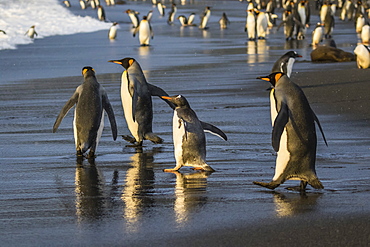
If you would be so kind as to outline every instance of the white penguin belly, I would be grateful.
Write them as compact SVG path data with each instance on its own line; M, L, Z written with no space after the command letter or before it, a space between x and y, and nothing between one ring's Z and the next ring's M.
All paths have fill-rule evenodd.
M255 27L256 29L256 24L254 16L252 14L248 14L247 21L247 26L248 38L253 39L255 38L255 34L256 32Z
M77 141L78 139L77 133L76 120L76 110L75 108L74 112L73 127L74 137L76 149L79 147L77 147L78 143Z
M149 23L147 21L143 22L143 20L140 24L139 34L139 38L140 44L142 44L149 45L150 35L150 30Z
M183 162L182 156L183 154L183 140L184 136L186 133L184 121L179 118L176 111L174 111L173 122L173 136L174 148L174 152L177 166L178 165L184 165Z
M115 27L111 27L109 33L109 39L115 39L117 34L117 28Z
M290 154L287 148L287 141L288 141L286 128L284 128L284 130L281 136L279 148L279 151L277 152L276 165L275 170L275 174L273 178L273 180L277 180L279 177L284 171L287 166L288 163L290 158Z
M96 146L95 148L97 149L99 142L101 138L104 126L104 112L103 110L101 120L97 134L96 141Z
M133 120L132 113L132 98L129 92L128 86L127 73L125 70L122 75L121 84L121 99L125 117L126 121L126 122L131 133L137 141L140 140L138 133L138 124L137 122Z

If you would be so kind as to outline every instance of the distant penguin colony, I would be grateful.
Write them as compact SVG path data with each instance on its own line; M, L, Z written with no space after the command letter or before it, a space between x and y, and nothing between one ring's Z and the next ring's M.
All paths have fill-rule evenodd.
M365 10L364 3L345 0L340 6L326 1L317 1L318 15L312 16L308 0L275 2L271 1L247 1L240 11L245 21L244 27L246 46L263 44L270 35L281 35L288 43L306 39L312 49L311 62L333 62L356 61L359 69L370 68L370 52L369 48L370 36L369 9ZM300 185L291 189L305 191L308 184L317 190L324 188L316 173L315 163L317 142L316 125L320 131L326 145L327 144L322 128L303 91L293 80L292 71L296 59L302 57L295 51L288 51L276 60L269 75L257 78L270 83L270 113L272 129L272 148L277 154L275 165L275 172L270 182L255 181L254 184L271 189L275 189L288 180L300 180ZM130 143L129 147L142 148L146 139L158 145L164 140L153 132L153 110L152 97L156 96L163 100L173 111L172 132L176 164L174 168L163 170L167 172L175 172L187 165L195 170L211 172L215 170L206 163L206 145L205 132L210 132L227 141L227 135L214 125L200 121L187 99L181 94L170 96L162 89L148 82L138 61L130 56L122 59L108 61L122 66L124 70L121 76L120 94L124 115L130 135L123 135L122 138ZM73 127L77 156L81 157L89 150L88 158L94 157L102 133L105 111L108 115L114 140L117 136L117 128L113 111L104 88L97 81L94 69L90 67L83 67L84 83L78 87L73 95L60 112L53 127L53 133L57 130L62 120L71 108L75 106ZM186 13L182 7L172 3L167 5L168 13L163 1L152 0L154 11L150 10L139 17L140 13L132 9L128 9L122 13L132 26L129 33L134 37L138 36L140 46L149 46L154 34L151 23L161 19L169 30L181 25L181 30L197 30L201 33L208 33L214 26L219 24L220 33L227 35L231 18L234 28L234 16L228 16L226 12L217 17L218 23L212 23L211 13L216 7L206 6L202 12L194 13ZM352 21L354 37L359 42L352 53L337 48L332 38L335 34L336 18L342 21ZM101 21L107 21L104 9L98 0L79 0L81 9L96 8L97 18ZM127 22L116 20L109 29L108 35L109 41L117 38L117 25ZM37 35L34 25L24 34L32 39ZM116 5L115 0L105 0L106 6ZM66 7L71 7L69 1L63 1ZM195 16L200 17L197 24ZM242 33L244 20L240 27Z

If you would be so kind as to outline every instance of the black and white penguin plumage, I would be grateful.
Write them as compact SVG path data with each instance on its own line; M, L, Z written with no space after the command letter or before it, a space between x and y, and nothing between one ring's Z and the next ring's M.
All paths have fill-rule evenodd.
M35 29L35 25L31 26L30 29L24 34L26 35L32 39L34 39L35 36L38 36L38 34Z
M140 65L134 58L129 57L119 60L111 60L107 62L115 63L123 66L126 70L122 73L121 82L121 97L124 114L128 127L133 137L127 136L123 136L124 139L134 144L134 146L142 146L143 140L149 140L155 143L163 143L162 139L153 133L152 128L153 113L152 104L152 96L164 96L168 95L164 90L147 82ZM173 104L165 100L172 108L174 108Z
M129 9L124 12L127 13L132 23L133 27L133 28L137 28L139 24L139 18L138 16L139 12L137 12L134 10Z
M168 18L167 22L169 25L173 25L174 24L175 16L177 12L177 8L176 4L173 3L171 9L171 10L168 15Z
M98 5L97 16L98 14L98 19L101 21L106 21L106 18L105 11L102 5Z
M108 37L111 41L112 40L116 39L117 35L117 27L118 23L116 22L114 22L110 28L108 33Z
M356 56L357 66L357 67L361 69L365 69L370 67L370 48L362 44L360 44L355 48L354 52Z
M154 33L151 26L150 22L148 21L146 16L143 16L143 18L140 22L139 26L135 28L133 35L134 38L138 32L139 34L139 42L141 46L149 46L150 44L150 39L153 39L154 37Z
M220 27L220 29L226 29L228 25L229 23L230 25L230 22L225 12L223 12L223 14L219 21Z
M277 116L273 120L272 145L277 154L275 174L271 182L267 183L263 182L255 182L253 183L270 189L274 189L287 180L300 180L301 184L299 190L304 191L308 183L313 187L317 189L324 188L317 177L315 167L317 139L316 135L315 122L317 123L325 141L326 142L321 126L317 117L311 108L308 101L301 88L290 80L284 73L276 72L266 76L256 78L268 81L272 84Z
M303 57L296 52L294 51L289 51L280 57L274 64L271 72L281 72L285 74L289 77L291 76L293 66L296 59L296 58L301 57Z
M205 131L209 132L216 135L225 140L227 140L227 136L219 129L211 124L200 121L195 112L191 109L189 104L185 97L180 95L170 97L166 96L162 96L162 98L171 101L175 106L173 120L173 137L176 166L171 169L166 169L163 171L170 172L176 171L185 166L190 166L197 170L214 171L206 162L206 146Z
M208 6L207 6L204 11L201 17L201 21L199 27L199 29L208 29L207 24L211 14L211 8Z
M91 67L85 67L81 70L84 77L84 83L78 87L72 96L67 102L59 114L54 124L53 130L54 134L57 130L62 120L71 108L75 105L74 122L73 120L74 135L77 154L78 156L82 156L87 150L90 150L88 157L91 158L95 157L95 152L102 134L104 123L104 111L108 114L114 141L117 137L117 128L114 113L106 92L104 88L99 84L95 76L95 70Z

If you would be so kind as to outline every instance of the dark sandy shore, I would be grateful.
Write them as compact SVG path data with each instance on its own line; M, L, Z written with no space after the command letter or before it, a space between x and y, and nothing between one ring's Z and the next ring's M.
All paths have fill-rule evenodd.
M304 42L285 43L278 33L272 33L266 41L245 43L245 35L237 32L237 25L221 33L214 24L205 34L191 29L179 31L179 26L169 27L157 24L157 34L150 49L138 49L136 41L123 38L117 42L107 44L104 32L36 40L34 46L24 46L14 51L2 51L0 87L1 164L0 181L0 242L2 246L278 246L368 246L370 242L370 208L369 101L369 70L358 70L355 62L314 64L309 61L310 47ZM54 121L61 108L83 79L79 74L82 66L91 65L96 69L98 80L106 89L115 112L120 135L128 133L121 106L119 92L121 67L105 61L125 56L133 56L141 63L149 82L161 87L171 94L184 94L201 119L219 126L229 137L227 143L207 134L207 161L217 171L211 174L195 172L186 168L179 173L164 173L162 169L173 167L174 162L171 125L172 115L171 109L159 99L154 99L154 131L165 140L164 144L156 145L147 142L141 152L127 147L122 139L113 142L107 120L94 164L79 163L75 160L72 127L72 112L64 119L57 133L51 133ZM317 172L326 189L320 190L309 189L305 195L283 189L298 182L290 181L273 191L253 185L253 181L269 181L274 173L275 155L271 146L271 126L269 114L268 83L254 79L269 73L274 61L288 49L296 49L305 56L295 64L292 79L303 88L324 129L329 145L325 146L321 136L318 137ZM357 40L352 40L352 23L339 23L336 39L338 46L348 51L353 50ZM168 44L164 50L159 44L174 36L176 41ZM214 4L214 23L223 8ZM233 17L235 23L242 23L244 17ZM88 52L92 46L96 51L95 55ZM235 12L235 5L227 5Z

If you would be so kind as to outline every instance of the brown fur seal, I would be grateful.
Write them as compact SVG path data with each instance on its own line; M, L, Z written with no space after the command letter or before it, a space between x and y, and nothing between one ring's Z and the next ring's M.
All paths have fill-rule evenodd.
M329 46L318 46L316 49L311 52L311 61L314 62L340 62L355 61L356 59L355 55L349 52L346 52L342 50L335 47Z

